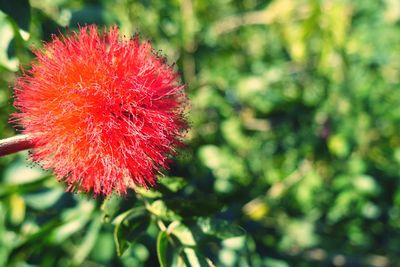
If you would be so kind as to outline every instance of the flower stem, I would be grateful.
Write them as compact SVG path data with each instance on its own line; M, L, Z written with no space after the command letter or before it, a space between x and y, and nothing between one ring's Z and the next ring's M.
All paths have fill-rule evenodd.
M19 135L0 140L0 157L4 156L24 150L29 149L34 147L34 145L32 139L29 135Z

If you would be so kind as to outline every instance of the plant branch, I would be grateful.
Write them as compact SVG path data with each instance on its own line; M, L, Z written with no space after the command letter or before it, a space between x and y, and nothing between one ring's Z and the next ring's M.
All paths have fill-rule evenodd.
M31 136L27 135L19 135L0 140L0 157L4 156L24 150L29 149L34 147L34 145Z

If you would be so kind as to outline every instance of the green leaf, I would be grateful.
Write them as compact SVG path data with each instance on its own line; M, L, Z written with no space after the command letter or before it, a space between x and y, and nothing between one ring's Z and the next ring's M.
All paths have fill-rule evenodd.
M28 192L37 191L38 189L42 189L44 185L44 183L48 182L50 178L53 178L50 176L42 176L40 179L32 181L33 182L21 183L22 184L17 183L13 184L3 183L1 188L0 186L0 196L8 195L14 193L24 193Z
M0 69L1 72L4 72L5 70L12 71L17 71L19 62L15 55L9 55L11 54L7 52L11 44L14 37L13 28L11 24L9 22L6 15L0 12L0 37L1 35L0 42L0 66L5 69Z
M354 177L352 181L356 191L366 195L375 195L379 192L380 188L373 177L368 175L359 175L355 177Z
M214 266L212 262L202 254L199 250L198 245L194 237L195 233L191 232L193 231L185 225L180 224L173 228L171 238L176 237L174 244L179 244L180 252L180 256L187 266L199 267L206 266Z
M114 239L113 237L113 233L108 231L101 231L98 236L96 240L95 244L89 256L91 260L93 260L97 262L108 262L112 260L115 256L116 252ZM125 253L125 255L127 254L129 253Z
M32 207L38 210L42 210L50 208L52 206L57 203L57 202L62 196L65 193L63 188L59 187L55 187L57 188L44 188L38 191L32 192L29 193L24 195L23 197L26 202L28 206Z
M63 222L57 218L56 218L40 226L38 230L30 235L23 238L17 241L10 255L10 259L18 259L19 256L34 250L35 248L40 247L43 243L47 242L56 229L58 227L63 225ZM9 265L13 266L12 264Z
M50 243L55 244L62 244L66 240L81 230L84 229L87 224L91 220L95 206L94 201L90 200L85 200L83 199L78 202L79 203L76 207L66 210L62 212L61 217L63 224L52 232L48 237Z
M183 188L187 185L187 181L184 178L180 177L162 177L160 180L159 187L164 187L170 191L175 193L176 192L177 192Z
M205 216L209 216L218 212L221 210L223 204L218 201L214 198L202 199L189 199L178 198L165 201L166 206L180 216L188 218L192 217Z
M202 233L222 240L234 237L242 236L246 234L245 230L242 228L227 221L223 220L207 218L199 218L196 222L197 227L201 230Z
M153 199L157 199L162 197L164 195L175 193L182 189L183 188L187 185L187 181L180 177L161 177L159 183L156 188L152 189L148 189L138 186L135 187L135 191L145 198Z
M182 257L187 266L194 267L215 267L215 266L211 261L211 260L207 258L196 249L192 248L184 248L183 250Z
M9 234L7 234L6 227L6 208L4 207L2 202L0 202L0 247L2 248L0 252L0 266L6 266L8 255L10 251L13 244L13 242L9 242L9 240L7 240L9 236Z
M162 193L157 191L153 189L147 189L140 186L135 186L135 192L145 198L151 199L160 198L162 197Z
M147 207L147 208L150 212L156 216L161 219L168 220L179 220L182 218L177 213L168 207L164 201L160 200L157 200Z
M149 225L150 221L149 215L144 208L140 207L135 208L131 209L124 213L118 216L114 221L115 225L114 234L114 238L116 245L117 253L120 257L130 245L128 244L133 242L146 230Z
M31 16L31 11L30 7L29 0L18 0L14 1L6 0L0 0L0 10L7 14L8 15L14 20L15 20L19 27L20 28L25 31L29 32L29 28Z
M100 215L96 215L93 219L89 227L86 235L83 239L81 243L78 247L72 261L73 262L75 266L81 266L84 261L88 256L91 251L94 247L100 230L101 228L101 219Z
M166 267L170 266L167 264L167 253L168 239L168 235L166 231L160 231L157 238L157 254L159 262L161 267Z
M9 204L10 208L9 213L10 222L14 225L18 225L22 223L25 217L26 209L26 204L23 197L21 195L17 194L12 194L9 199Z
M105 199L104 200L102 206L101 204L102 218L103 222L110 222L119 208L120 204L122 200L120 197L113 196Z
M33 182L41 179L46 173L40 168L36 166L34 166L28 167L26 161L18 160L7 168L5 172L3 182L8 185L19 185Z
M183 246L186 246L195 247L197 244L192 232L187 226L183 224L179 224L173 228L172 234L176 237Z

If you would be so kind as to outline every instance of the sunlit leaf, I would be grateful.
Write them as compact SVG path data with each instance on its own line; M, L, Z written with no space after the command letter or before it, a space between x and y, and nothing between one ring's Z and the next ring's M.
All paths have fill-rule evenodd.
M162 193L154 189L150 189L144 188L140 186L136 186L135 188L135 192L146 198L151 199L158 198L162 197Z
M203 256L200 252L195 249L189 248L184 248L183 251L183 259L187 266L196 267L212 267L214 266L210 260Z
M10 219L12 223L16 225L21 223L24 219L26 211L26 205L24 200L21 196L17 194L12 194L14 195L11 195L9 200L11 209L10 210Z
M167 252L168 240L168 236L167 232L164 231L160 231L157 238L157 254L159 262L161 267L167 267L169 266L167 262Z
M8 184L22 184L32 182L41 179L45 174L45 172L40 168L36 166L27 166L28 162L21 161L17 161L7 168L6 172L5 172L3 181Z
M187 246L193 247L197 245L196 241L190 228L183 224L180 224L175 227L174 227L172 232L174 236L176 236L179 240L182 245Z
M169 220L177 220L181 219L181 216L175 212L175 211L168 207L164 201L160 200L156 200L149 206L147 208L151 213L158 217L162 219Z

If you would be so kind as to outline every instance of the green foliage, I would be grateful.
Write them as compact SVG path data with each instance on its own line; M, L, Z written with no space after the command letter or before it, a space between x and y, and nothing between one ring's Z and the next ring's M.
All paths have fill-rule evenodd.
M16 22L19 27L23 30L28 31L29 29L30 21L31 17L30 10L30 5L28 0L10 1L5 0L1 0L0 3L0 10L12 18L12 20Z
M11 87L21 67L27 68L32 56L31 49L42 47L42 40L50 40L52 34L87 23L103 25L117 24L128 37L139 31L142 38L151 40L181 72L191 101L191 109L188 115L192 126L186 138L187 145L168 174L151 190L139 188L122 198L94 199L80 194L64 193L66 186L27 161L24 153L0 158L0 266L319 266L396 266L400 260L398 253L400 245L400 90L400 1L284 0L146 1L22 0L0 2L0 138L16 134L7 121L13 111Z
M121 256L125 251L129 245L129 243L134 242L141 234L145 232L149 224L150 220L149 214L142 208L141 207L137 208L133 208L121 214L115 218L114 223L115 221L114 237L116 245L118 255Z
M159 262L161 267L165 267L170 266L167 262L167 254L168 238L168 234L164 231L160 231L157 238L157 253Z

